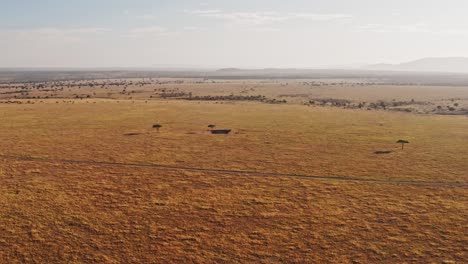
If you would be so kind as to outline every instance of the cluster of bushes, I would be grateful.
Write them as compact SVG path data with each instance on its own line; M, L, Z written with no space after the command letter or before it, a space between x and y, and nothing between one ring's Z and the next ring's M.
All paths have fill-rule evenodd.
M439 105L431 111L439 114L468 114L468 109L462 108L460 107L459 103L453 103L452 105L448 105L444 106ZM454 102L453 99L452 102Z
M312 81L308 82L303 82L300 84L307 86L351 86L357 86L376 85L381 85L384 83L366 82L329 82L315 81Z
M284 99L282 100L272 99L267 99L261 102L263 102L269 104L284 104L288 102Z
M248 96L238 95L234 95L230 95L214 96L210 95L202 96L190 96L182 99L188 100L207 101L261 101L266 100L266 97L261 95L254 95Z
M321 99L312 99L307 102L306 105L314 105L325 106L342 107L346 107L350 105L352 101L343 99L323 98L319 98Z
M154 90L155 94L157 92L166 93L170 93L179 91L179 88L155 88Z
M113 80L109 80L97 81L93 80L87 81L62 81L40 82L34 82L12 85L2 85L0 88L17 89L23 89L47 91L46 89L48 88L55 91L59 90L63 90L64 87L68 88L72 88L76 87L80 88L85 87L99 87L103 88L107 86L122 86L127 87L131 85L138 86L152 85L153 83L160 84L158 81L154 81L151 79L147 81L133 81L121 80L117 81Z
M248 96L240 95L234 95L230 94L232 95L222 96L213 96L209 95L205 96L191 96L183 98L181 98L186 100L207 101L255 101L272 104L276 104L287 103L287 101L285 100L269 99L262 95L252 95Z
M166 93L167 92L159 94L160 97L165 99L166 98L182 98L187 99L185 98L190 98L192 97L192 93L178 92L172 92Z
M344 99L324 98L317 99L312 99L305 103L305 105L309 105L337 107L351 109L381 110L388 110L397 111L412 112L417 110L408 106L414 105L426 105L430 103L426 102L418 102L413 99L409 101L395 101L397 100L387 101L381 100L374 102L353 102L349 100Z
M26 102L18 101L14 101L9 100L5 101L0 101L1 104L22 104ZM28 102L29 104L29 101Z

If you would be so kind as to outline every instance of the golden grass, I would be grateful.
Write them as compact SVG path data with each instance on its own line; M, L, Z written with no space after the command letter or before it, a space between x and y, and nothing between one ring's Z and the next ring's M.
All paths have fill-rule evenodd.
M95 104L77 101L73 104L0 105L0 155L47 157L49 161L31 161L0 158L0 262L17 263L89 263L234 262L385 263L467 261L467 187L406 185L264 176L143 167L66 163L55 159L174 165L182 167L213 168L399 181L467 182L468 124L466 117L448 117L307 107L295 105L268 105L251 103L143 102L97 100ZM231 128L234 133L227 136L210 135L206 126L212 122L219 128ZM402 151L396 142L399 138L411 141ZM374 150L394 150L390 155L374 155ZM159 134L151 127L155 122L163 125Z
M160 102L142 103L101 101L96 104L79 103L72 105L49 104L18 106L2 104L3 121L0 125L0 135L5 139L0 142L1 154L102 161L167 164L206 168L253 170L288 173L402 180L443 181L466 181L468 166L466 159L468 155L468 125L466 117L448 117L415 115L399 113L369 112L323 108L309 108L302 106L268 105L244 103L223 104L187 102ZM213 123L219 128L233 129L233 134L228 136L212 136L206 126ZM405 139L410 141L403 151L395 141ZM375 150L394 150L390 155L375 155ZM152 127L154 123L162 123L161 133L157 133ZM139 135L128 136L128 132Z
M439 262L443 260L466 261L466 209L467 202L466 189L454 188L312 181L303 179L250 177L245 176L106 166L83 166L48 163L20 162L13 164L3 162L2 166L7 168L0 190L0 226L1 230L0 257L4 262L101 262L108 263L215 262L345 262L366 263ZM33 174L27 170L37 170Z

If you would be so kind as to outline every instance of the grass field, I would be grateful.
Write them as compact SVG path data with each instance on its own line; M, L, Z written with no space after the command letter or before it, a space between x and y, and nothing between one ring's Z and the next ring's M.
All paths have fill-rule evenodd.
M298 104L267 104L252 102L208 102L173 100L114 100L90 98L85 100L65 99L74 103L56 103L56 99L36 99L34 104L0 104L0 262L24 263L65 262L73 263L94 262L115 263L210 262L389 263L462 263L467 261L468 195L468 120L466 116L421 115L386 111L367 111L326 107L309 107ZM230 135L211 135L207 124L234 130ZM395 142L400 139L411 141L403 148ZM376 155L378 150L390 150L390 154ZM152 126L157 123L163 125L158 133Z

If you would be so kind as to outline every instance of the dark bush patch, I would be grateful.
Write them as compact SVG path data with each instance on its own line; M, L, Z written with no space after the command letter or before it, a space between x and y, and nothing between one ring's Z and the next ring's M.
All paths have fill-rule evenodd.
M385 150L381 150L379 151L375 151L374 154L389 154L393 152L394 151Z

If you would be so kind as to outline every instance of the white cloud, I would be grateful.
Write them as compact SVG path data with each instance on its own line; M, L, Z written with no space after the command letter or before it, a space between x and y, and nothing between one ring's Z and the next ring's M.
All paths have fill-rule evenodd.
M298 18L307 19L315 21L328 21L335 20L348 19L352 19L353 17L352 15L346 14L324 14L306 13L290 13L288 14L290 18Z
M202 15L213 14L221 13L221 10L217 9L213 9L209 10L185 10L186 14L187 13L198 15Z
M387 33L410 33L408 34L415 33L433 34L442 35L468 35L468 29L453 28L447 29L448 28L441 29L435 28L430 26L422 22L417 23L400 25L373 24L364 25L357 27L356 31L359 32Z
M283 21L290 20L296 20L301 19L301 20L324 21L330 21L337 20L350 19L354 16L347 14L333 14L311 13L288 13L284 14L277 12L224 12L220 10L193 10L185 12L202 17L211 18L221 19L233 24L260 25L270 24Z
M240 24L249 24L258 25L267 24L275 22L283 21L287 19L286 17L276 14L268 12L258 12L254 13L242 12L237 12L233 13L216 13L204 14L201 16L215 18L227 20L233 23Z

